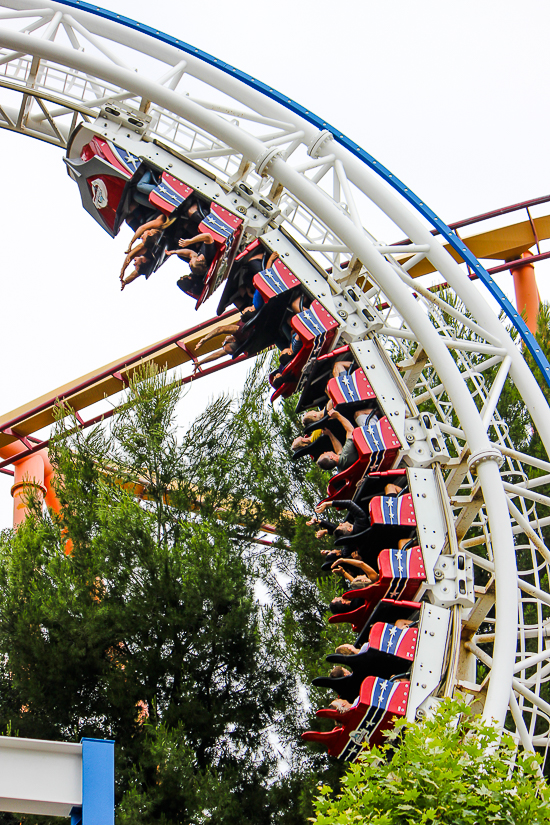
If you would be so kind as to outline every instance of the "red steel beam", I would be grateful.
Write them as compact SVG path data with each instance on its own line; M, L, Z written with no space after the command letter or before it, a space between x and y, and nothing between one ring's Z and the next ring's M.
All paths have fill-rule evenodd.
M550 195L548 195L522 202L481 214L449 224L448 225L451 230L455 230L459 228L481 222L506 214L524 209L529 209L530 207L550 202ZM411 243L410 238L405 239L394 243L395 246ZM435 236L440 234L439 230L433 229L429 232Z

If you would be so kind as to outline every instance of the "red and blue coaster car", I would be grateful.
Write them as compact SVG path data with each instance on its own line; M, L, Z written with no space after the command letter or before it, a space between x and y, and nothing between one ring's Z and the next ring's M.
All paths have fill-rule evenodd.
M324 407L328 401L327 385L331 377L334 366L338 361L353 361L348 345L344 345L314 360L310 360L304 373L300 397L295 410L298 413L314 407Z
M421 548L417 546L409 549L383 549L378 557L379 579L371 585L361 589L346 591L349 597L355 599L362 599L365 603L351 612L332 615L328 621L333 624L344 622L351 623L354 632L361 631L377 606L384 599L406 601L414 597L422 583L426 580L426 573Z
M166 172L162 172L161 181L149 195L149 201L153 207L167 215L172 213L176 209L190 196L194 193L194 189Z
M360 408L362 402L377 400L376 394L362 369L357 369L352 374L342 373L328 382L327 388L327 392L333 403L334 407L340 407L340 405L353 405L352 408ZM340 409L343 415L345 410Z
M242 310L250 304L250 296L246 294L245 286L251 286L254 272L248 271L248 265L259 256L261 262L259 271L266 268L272 251L264 246L260 239L256 239L244 247L236 256L228 272L224 289L219 302L217 310L218 315L222 314L231 304Z
M277 258L270 268L256 274L253 279L254 286L260 293L266 303L301 285L301 283L286 265L282 262L280 258Z
M95 157L102 158L120 173L124 177L128 180L133 176L141 164L141 159L132 153L99 136L94 136L91 141L82 148L80 156L82 160L87 161Z
M270 268L255 274L253 280L253 285L263 298L264 303L245 326L247 337L234 352L234 358L243 352L253 355L271 346L280 338L286 338L282 332L288 320L288 316L293 297L300 293L295 289L302 284L278 257Z
M308 731L301 735L304 740L319 742L326 746L330 755L347 761L355 761L361 752L363 746L381 745L385 735L394 725L397 718L405 716L410 688L409 681L393 681L369 675L362 683L357 705L344 713L331 709L322 709L317 712L318 717L336 719L339 725L329 732Z
M416 517L413 502L412 494L408 493L397 497L389 496L377 496L372 499L369 506L370 521L371 527L377 525L383 525L387 527L408 528L416 527Z
M291 320L291 327L299 336L302 344L300 349L292 360L286 366L282 372L276 371L272 372L270 376L271 384L277 377L279 385L271 398L272 402L281 396L286 398L297 390L304 370L310 359L315 359L324 354L330 349L338 330L339 322L315 299L309 308L294 316Z
M208 271L204 277L202 287L199 292L189 291L184 288L184 292L197 299L196 309L215 291L225 277L236 253L242 229L242 219L233 214L213 201L210 205L210 213L198 224L198 233L203 234L210 233L213 238L216 251ZM193 189L167 173L163 173L161 184L148 196L152 205L168 214L178 208L194 193Z
M407 661L412 662L416 649L418 633L418 629L414 627L397 628L394 624L380 622L376 622L371 628L369 636L369 641L371 648L375 648L380 651L397 656Z
M113 237L117 234L116 218L117 210L127 183L141 163L140 158L96 135L91 141L83 146L79 158L65 159L71 175L78 185L83 205L87 212Z
M401 448L400 442L386 416L377 420L373 419L369 424L353 430L353 442L359 458L350 466L330 479L327 489L327 496L325 501L331 501L339 498L344 499L352 498L356 485L364 475L373 472L384 471L393 465Z
M199 232L211 234L216 245L217 251L204 281L204 289L196 304L197 309L219 286L227 274L235 257L242 231L243 222L241 218L233 214L216 203L212 201L209 215L199 224Z

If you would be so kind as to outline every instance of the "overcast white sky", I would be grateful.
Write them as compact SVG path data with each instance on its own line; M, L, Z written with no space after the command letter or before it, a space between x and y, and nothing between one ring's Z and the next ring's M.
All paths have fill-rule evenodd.
M104 6L179 37L265 81L340 128L398 175L448 222L548 193L548 132L547 93L550 4L545 0L414 0L344 0L338 3L319 0L314 4L292 0L183 3L172 0L107 0ZM118 284L118 270L127 235L111 240L81 208L77 189L65 173L60 150L0 130L2 154L2 221L6 232L3 246L0 411L5 412L97 367L197 323L192 303L174 288L174 272L168 266L148 282L139 281L121 295ZM190 418L222 384L220 377L205 380L187 397L186 408ZM11 523L10 480L0 475L0 528ZM234 386L240 380L237 367L224 374ZM542 266L539 280L542 294L550 298ZM508 289L510 275L498 276L502 287ZM215 313L215 299L207 309L206 317Z

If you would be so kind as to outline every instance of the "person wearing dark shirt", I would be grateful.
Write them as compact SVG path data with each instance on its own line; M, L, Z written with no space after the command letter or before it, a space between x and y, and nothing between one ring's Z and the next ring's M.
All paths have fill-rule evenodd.
M315 512L319 515L323 513L328 507L333 507L338 510L347 509L350 517L352 517L353 521L346 520L335 526L330 533L340 537L347 534L356 535L365 531L369 525L369 517L363 509L351 500L336 500L334 501L325 501L315 507ZM332 524L328 521L327 524Z
M278 256L277 251L270 254L266 251L261 250L248 259L248 261L241 266L238 275L235 294L231 297L229 302L241 307L252 304L255 309L259 309L264 303L262 296L255 288L253 282L254 276L262 271L269 270Z
M333 572L344 576L348 583L349 589L361 589L370 585L378 580L378 573L369 565L361 560L347 558L344 560L338 560L333 563L331 568ZM350 571L350 567L354 570L353 575Z
M324 519L318 519L317 517L313 517L306 522L307 526L312 526L314 525L318 527L317 531L315 533L315 538L322 538L328 535L333 535L335 530L339 525Z
M314 509L317 515L307 522L308 526L316 525L319 528L315 534L316 538L321 538L327 535L334 535L339 538L348 534L352 535L356 535L366 530L369 525L369 518L366 512L354 502L351 500L338 500L340 501L323 502ZM334 523L327 520L318 518L327 508L332 506L338 509L347 509L350 516L353 517L353 521L346 520L340 523Z
M334 598L329 605L330 613L337 614L351 612L357 609L363 604L363 600L359 599L352 599L343 595Z

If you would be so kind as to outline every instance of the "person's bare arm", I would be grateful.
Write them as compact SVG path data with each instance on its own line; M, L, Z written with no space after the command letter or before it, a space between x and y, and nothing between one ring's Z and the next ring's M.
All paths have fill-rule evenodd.
M346 700L340 698L335 700L330 703L329 707L336 709L338 713L343 714L350 710L354 706Z
M291 443L291 450L295 451L311 444L311 438L304 436L299 436Z
M355 655L359 653L359 649L348 643L343 643L345 644L340 645L336 648L335 652L345 655Z
M346 559L345 563L351 565L358 567L373 581L378 580L378 575L374 569L369 565L361 560L353 559Z
M161 228L166 220L164 215L161 214L155 219L144 224L137 229L132 239L127 248L126 253L128 253L135 242L137 240L142 237L143 233L148 230L151 229Z
M266 269L269 269L273 264L275 260L279 257L279 253L277 252L273 252L268 259Z
M334 364L332 373L333 377L337 377L343 372L347 371L351 367L352 363L351 361L338 361Z
M170 250L166 252L166 257L174 255L189 260L194 256L194 251L187 249L182 249L178 250L176 249L174 250Z
M138 278L141 274L142 273L136 270L135 270L129 275L125 277L127 278L122 279L121 287L121 291L124 290L125 286L126 286L131 283Z
M238 331L240 325L236 324L228 324L226 325L221 325L217 327L199 340L195 347L196 352L207 342L213 338L221 334L232 334Z
M131 253L127 255L122 266L120 274L120 280L123 280L126 270L129 265L136 256L137 258L137 252L134 256ZM136 249L141 251L139 247L143 245L139 245Z
M121 272L121 276L125 271L130 262L136 257L141 254L145 247L145 243L140 243L132 250L128 253L125 259Z
M334 562L331 568L334 572L344 576L347 580L351 582L355 577L353 576L342 567L342 561Z
M330 430L324 428L323 433L329 436L334 451L337 455L341 454L343 447L339 440L338 440Z
M217 360L228 354L225 349L222 348L210 354L199 361L196 362L200 368L203 364Z
M341 423L344 428L346 432L346 438L351 438L353 433L354 427L348 419L342 416L337 410L333 409L328 412L329 417L338 419L337 420Z
M213 236L209 233L202 233L190 239L181 239L177 242L181 248L183 248L199 243L204 243L208 245L214 243Z

